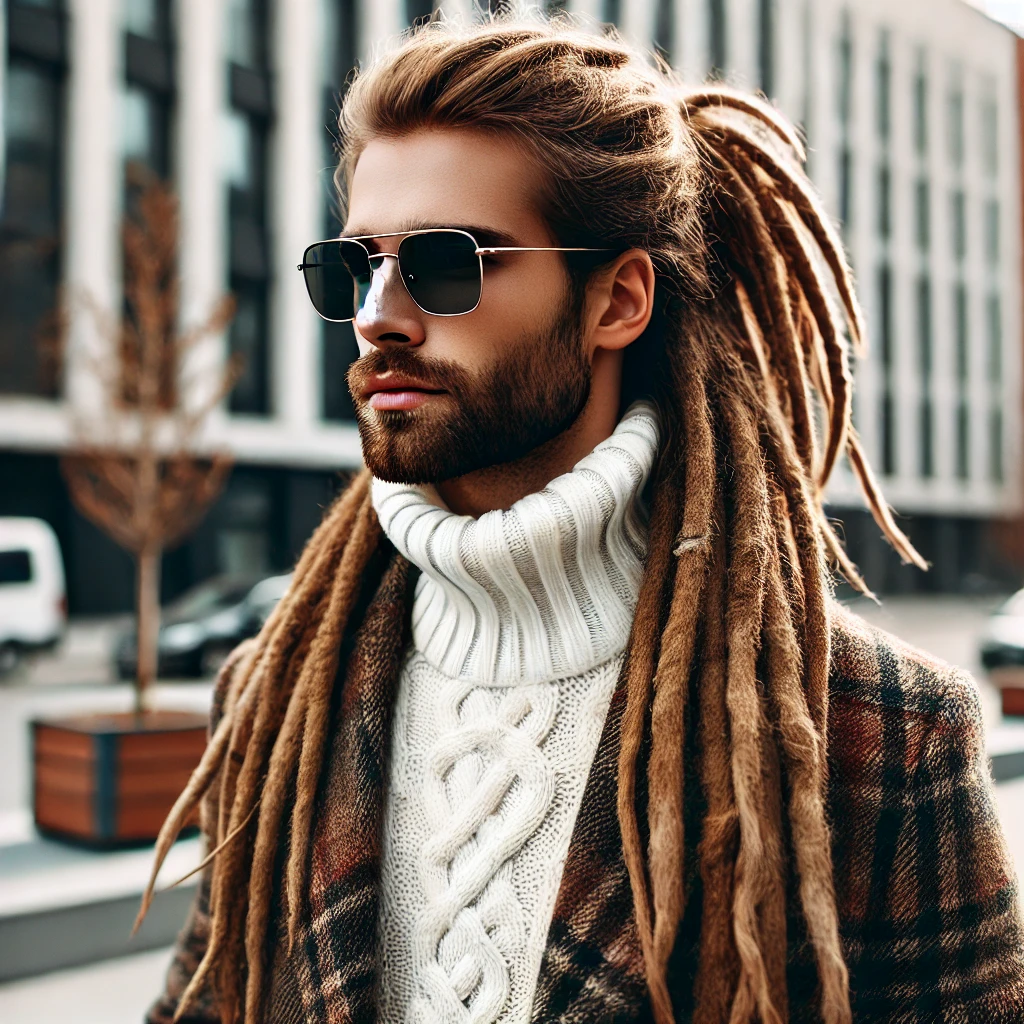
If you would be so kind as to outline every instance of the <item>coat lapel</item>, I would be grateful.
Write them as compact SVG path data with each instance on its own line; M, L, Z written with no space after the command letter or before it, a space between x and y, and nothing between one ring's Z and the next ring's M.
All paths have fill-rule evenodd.
M376 973L375 952L381 846L381 823L392 709L401 659L408 636L409 562L393 554L359 628L339 662L345 674L336 701L331 743L323 774L312 848L306 924L293 956L308 1020L323 1024L369 1024L374 1018Z
M614 694L574 828L542 962L532 1013L534 1023L601 1024L638 1019L647 1000L641 950L633 910L631 886L624 861L617 812L617 771L621 720L627 695L621 681Z

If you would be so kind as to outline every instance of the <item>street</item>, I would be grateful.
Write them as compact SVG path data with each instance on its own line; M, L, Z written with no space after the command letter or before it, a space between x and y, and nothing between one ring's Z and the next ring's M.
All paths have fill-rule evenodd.
M158 990L170 955L166 948L0 985L0 1022L16 1024L139 1024L145 1009ZM73 635L75 671L67 658L37 664L24 677L0 690L0 753L6 764L0 779L0 817L6 812L8 821L24 813L28 799L26 722L33 714L75 708L128 706L130 687L110 681L104 653L109 637L98 627ZM979 680L987 728L994 728L1000 721L998 694L982 679L976 659L976 639L996 598L892 598L879 607L861 599L854 603L857 611L873 622L936 655L970 670ZM996 786L995 795L1006 837L1020 875L1024 872L1024 777ZM155 690L158 706L200 708L209 700L210 683L161 683Z

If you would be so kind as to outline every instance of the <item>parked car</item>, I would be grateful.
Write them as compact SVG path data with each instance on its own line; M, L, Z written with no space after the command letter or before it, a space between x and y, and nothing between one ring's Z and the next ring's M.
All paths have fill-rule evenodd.
M0 677L12 672L25 653L52 648L62 636L66 622L67 608L63 564L58 539L49 524L40 519L24 517L0 517Z
M215 675L226 657L239 642L257 633L291 582L291 574L285 574L258 580L228 576L216 577L198 585L162 610L158 642L158 676L199 678ZM120 679L134 679L137 659L137 636L134 627L121 634L115 645L115 661L117 674Z
M1020 590L1006 601L991 615L981 641L980 656L983 667L989 671L1024 667L1024 590Z

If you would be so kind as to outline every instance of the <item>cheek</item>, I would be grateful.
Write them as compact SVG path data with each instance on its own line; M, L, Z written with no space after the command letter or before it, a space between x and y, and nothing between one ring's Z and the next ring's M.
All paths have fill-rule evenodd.
M480 304L472 314L452 320L451 329L465 335L472 352L467 360L477 367L491 363L508 348L520 342L523 337L536 334L545 325L553 322L564 300L566 283L559 267L539 266L547 255L535 254L529 266L508 265L485 275Z
M479 311L497 317L514 319L520 324L526 321L536 324L550 320L562 302L567 284L564 271L555 253L529 253L515 257L512 262L494 269L492 273L485 275L483 292Z

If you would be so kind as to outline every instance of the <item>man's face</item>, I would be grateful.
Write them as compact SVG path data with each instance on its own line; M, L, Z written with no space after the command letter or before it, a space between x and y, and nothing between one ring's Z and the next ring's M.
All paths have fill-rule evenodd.
M554 251L485 256L482 294L476 310L460 316L435 316L421 311L403 286L395 259L384 259L354 324L360 355L348 373L367 465L378 478L407 483L437 483L520 458L570 427L588 400L591 363L584 340L581 303L573 299L562 256ZM531 160L508 140L478 132L437 129L369 143L360 156L353 177L345 235L382 234L428 227L462 227L472 232L481 246L554 246L558 244L538 212L539 172ZM371 242L371 251L396 253L401 236Z

